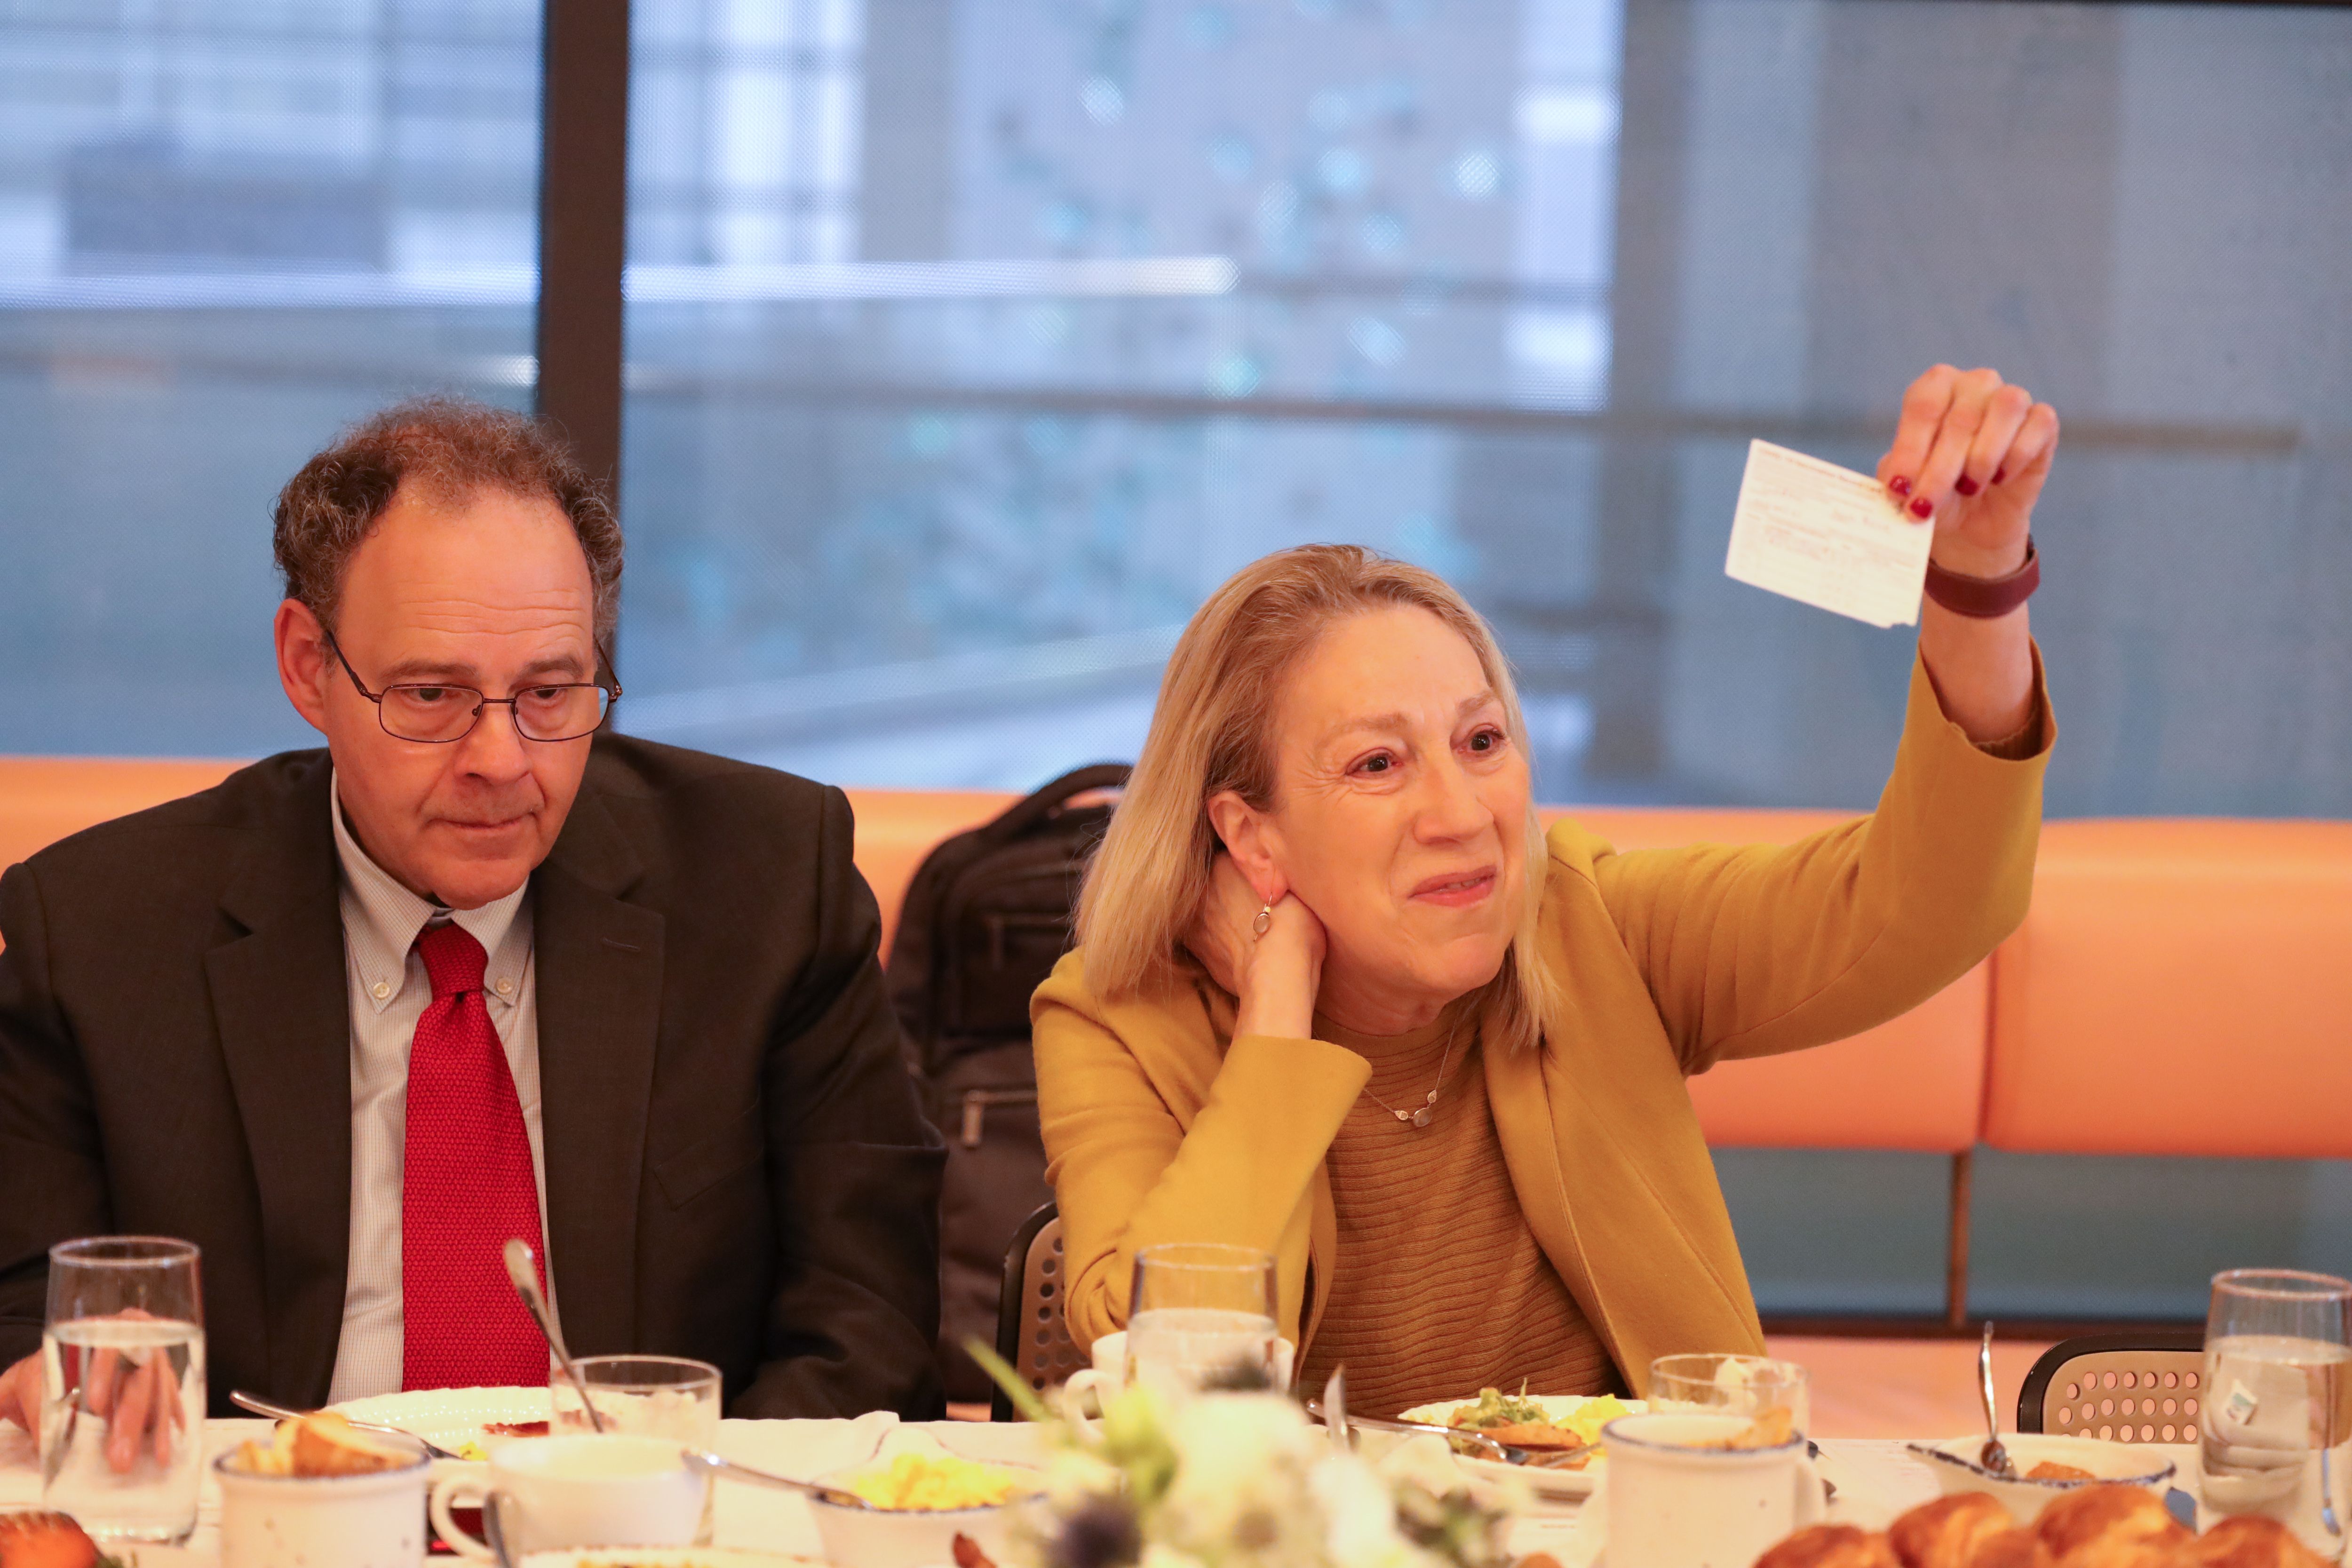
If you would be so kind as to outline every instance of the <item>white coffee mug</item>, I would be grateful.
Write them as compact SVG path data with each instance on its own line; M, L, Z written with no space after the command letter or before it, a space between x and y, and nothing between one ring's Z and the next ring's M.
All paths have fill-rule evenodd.
M1064 1385L1063 1402L1066 1413L1075 1413L1081 1421L1099 1411L1126 1386L1127 1335L1123 1330L1097 1338L1090 1349L1091 1367L1076 1372ZM1274 1382L1277 1388L1287 1389L1290 1384L1296 1349L1288 1340L1277 1338L1274 1343Z
M220 1552L223 1568L420 1568L426 1553L425 1497L431 1462L419 1444L413 1463L397 1469L347 1476L310 1477L258 1475L236 1468L235 1452L221 1455L213 1467L221 1489Z
M1605 1425L1601 1435L1608 1463L1601 1487L1606 1561L1645 1568L1748 1568L1764 1551L1823 1515L1823 1489L1801 1433L1771 1448L1731 1449L1718 1446L1749 1427L1744 1416L1669 1412L1622 1416Z
M452 1507L490 1507L493 1495L506 1500L498 1515L509 1555L518 1558L528 1552L595 1546L681 1546L694 1544L705 1517L709 1481L705 1474L684 1464L680 1444L666 1438L606 1435L569 1435L512 1440L493 1449L484 1471L441 1476L431 1489L430 1517L442 1540L461 1556L488 1561L494 1556L488 1545L460 1530L451 1519Z

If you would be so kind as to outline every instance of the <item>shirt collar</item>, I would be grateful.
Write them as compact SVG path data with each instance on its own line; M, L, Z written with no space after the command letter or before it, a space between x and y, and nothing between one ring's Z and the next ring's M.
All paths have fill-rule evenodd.
M470 910L452 910L415 894L371 858L351 833L341 808L339 783L330 787L332 832L342 875L342 916L348 948L369 1005L380 1014L397 997L407 979L415 940L429 925L449 920L474 935L489 955L485 975L486 1001L494 1007L519 1002L532 943L527 882L507 897Z

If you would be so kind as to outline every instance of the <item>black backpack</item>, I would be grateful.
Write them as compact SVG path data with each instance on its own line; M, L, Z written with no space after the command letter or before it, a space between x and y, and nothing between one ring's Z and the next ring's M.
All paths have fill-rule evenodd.
M950 1146L940 1211L941 1304L939 1364L950 1401L986 1402L992 1385L961 1347L968 1336L993 1345L1004 1254L1022 1221L1052 1196L1045 1178L1028 1013L1031 995L1070 946L1074 907L1085 863L1108 826L1110 804L1070 805L1079 795L1123 787L1130 771L1125 764L1103 763L1075 770L1040 789L991 822L943 841L925 858L908 886L888 963L887 979L924 1106Z

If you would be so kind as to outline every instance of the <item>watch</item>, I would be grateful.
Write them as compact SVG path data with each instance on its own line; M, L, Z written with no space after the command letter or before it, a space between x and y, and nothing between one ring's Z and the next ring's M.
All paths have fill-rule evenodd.
M2016 609L2029 598L2040 584L2041 570L2032 538L2029 535L2024 559L2017 568L2003 576L1989 578L1954 573L1940 566L1931 558L1927 564L1924 587L1927 597L1956 614L1977 618L1998 618Z

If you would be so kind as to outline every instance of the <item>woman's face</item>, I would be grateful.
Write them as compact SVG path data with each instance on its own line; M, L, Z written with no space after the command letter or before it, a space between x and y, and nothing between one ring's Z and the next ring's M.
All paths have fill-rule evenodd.
M1220 813L1239 867L1260 892L1292 891L1321 921L1328 942L1322 989L1325 1008L1341 1024L1368 1033L1395 1033L1426 1021L1439 1006L1489 982L1500 970L1523 910L1529 775L1527 762L1507 731L1505 710L1469 643L1429 611L1394 606L1359 615L1328 627L1292 672L1273 712L1276 792L1270 812Z

